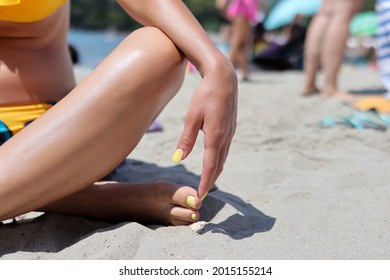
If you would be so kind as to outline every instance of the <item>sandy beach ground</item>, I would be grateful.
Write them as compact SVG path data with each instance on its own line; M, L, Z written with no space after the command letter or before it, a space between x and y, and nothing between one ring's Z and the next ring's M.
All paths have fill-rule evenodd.
M253 74L252 82L239 85L239 120L237 130L224 171L217 183L218 189L208 195L201 210L201 222L188 226L175 227L145 226L135 223L108 224L75 217L45 214L33 221L14 225L10 224L0 226L0 259L162 259L166 260L207 259L266 259L273 260L296 259L390 259L390 131L383 132L371 129L358 130L340 125L332 128L321 128L318 123L322 117L349 116L357 111L338 101L318 97L304 98L299 95L303 82L303 74L299 72L257 72ZM201 135L190 157L177 166L170 159L182 130L184 117L189 100L200 80L196 74L188 74L180 92L159 118L165 128L162 132L148 133L133 153L118 170L113 179L134 182L169 180L184 185L197 186L201 169L202 155L202 139ZM341 89L361 91L380 88L379 73L345 67L340 76Z

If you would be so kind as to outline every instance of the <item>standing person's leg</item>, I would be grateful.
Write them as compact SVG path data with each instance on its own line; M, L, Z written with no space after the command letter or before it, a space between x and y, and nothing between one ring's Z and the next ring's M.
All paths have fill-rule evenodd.
M319 93L316 83L317 72L318 72L320 67L322 47L324 43L324 34L330 21L331 17L331 13L333 9L329 0L324 0L323 4L319 12L315 16L310 24L308 31L307 37L305 43L305 54L304 63L305 83L304 88L302 92L303 96L308 96Z
M101 64L78 86L62 100L46 113L0 147L0 221L33 210L43 208L47 205L65 198L82 190L88 191L87 187L104 176L120 163L135 147L153 120L179 89L183 81L185 66L184 59L173 43L159 29L148 27L135 32L122 42L114 52ZM173 209L173 205L186 210L192 220L200 203L195 191L185 190L176 195L177 189L167 193L161 192L163 199L159 201L154 197L160 208ZM192 194L196 195L189 204L183 199ZM138 192L134 192L140 202L144 198ZM163 217L169 222L175 223L173 217ZM100 202L103 206L107 200L101 198ZM147 203L153 203L153 199L148 199ZM190 220L186 215L182 220ZM51 206L49 210L57 210ZM172 199L165 198L168 194ZM169 216L170 211L164 211ZM145 203L145 207L152 207Z
M324 87L322 91L322 96L331 97L342 99L349 99L354 98L350 94L339 90L338 85L338 76L342 61L343 61L346 44L347 39L349 35L349 31L350 23L353 17L361 6L361 0L344 0L342 1L334 0L334 9L331 22L325 35L324 47L322 59L324 70Z
M232 23L231 46L230 54L229 56L230 60L234 66L238 66L242 72L242 79L246 81L249 77L249 72L248 51L249 41L251 34L251 26L249 22L244 16L238 16L233 19Z

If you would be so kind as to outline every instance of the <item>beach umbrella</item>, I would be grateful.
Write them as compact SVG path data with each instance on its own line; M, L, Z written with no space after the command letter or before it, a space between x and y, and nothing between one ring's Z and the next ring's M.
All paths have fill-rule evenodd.
M360 35L364 36L369 35L376 35L378 31L378 18L376 12L372 11L368 11L366 12L362 12L356 15L352 20L350 26L350 30L351 34L356 35Z
M282 27L291 23L298 14L301 15L311 16L317 13L322 3L322 0L281 0L276 3L267 16L265 20L264 25L265 29L270 30L276 29Z

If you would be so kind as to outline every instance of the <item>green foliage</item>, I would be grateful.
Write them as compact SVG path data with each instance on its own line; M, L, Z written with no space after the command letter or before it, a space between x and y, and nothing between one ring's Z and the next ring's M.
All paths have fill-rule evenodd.
M88 29L102 29L113 28L119 30L125 30L127 31L137 29L140 25L136 21L129 17L125 11L117 4L115 0L73 0L71 6L71 23L72 27ZM214 30L218 28L217 13L214 7L214 1L208 0L184 0L183 2L185 3L205 28Z
M187 6L202 25L205 29L210 30L217 30L219 22L218 21L218 13L215 7L215 1L211 0L183 0L183 1Z
M129 17L125 11L116 3L116 0L73 0L72 5L71 24L73 27L89 29L104 29L111 28L126 31L133 30L141 26L136 21ZM211 31L216 31L219 25L218 14L215 8L215 0L182 0L188 7L206 30ZM363 0L363 6L362 10L374 10L375 6L375 0ZM263 0L263 8L267 11L277 0ZM305 2L310 0L301 0Z
M375 4L376 0L363 0L363 5L362 9L363 11L370 10L374 10L375 8Z
M136 29L139 25L126 14L121 7L117 4L115 0L76 0L71 2L71 23L72 27L90 29L101 29L114 28L120 30L131 29Z

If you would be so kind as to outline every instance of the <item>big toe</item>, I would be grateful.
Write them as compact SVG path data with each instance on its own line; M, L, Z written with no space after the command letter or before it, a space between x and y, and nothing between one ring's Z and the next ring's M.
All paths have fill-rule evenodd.
M185 186L184 187L180 187L174 194L172 198L172 203L176 205L181 206L188 209L197 210L201 207L202 203L198 196L197 195L197 191L191 187Z

